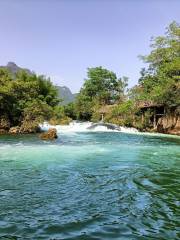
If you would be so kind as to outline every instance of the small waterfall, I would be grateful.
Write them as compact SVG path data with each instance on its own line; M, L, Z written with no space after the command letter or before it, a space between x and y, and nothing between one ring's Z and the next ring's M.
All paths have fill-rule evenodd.
M45 131L52 127L56 128L59 133L64 132L64 133L79 132L115 132L134 133L138 133L138 130L134 128L132 128L122 127L114 124L99 122L100 123L85 122L73 121L68 125L59 125L53 126L49 124L46 121L45 123L40 125L41 129Z

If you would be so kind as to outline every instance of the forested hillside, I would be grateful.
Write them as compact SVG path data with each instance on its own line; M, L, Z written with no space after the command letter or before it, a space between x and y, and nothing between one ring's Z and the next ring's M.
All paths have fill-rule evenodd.
M58 94L59 96L62 100L61 104L64 105L68 104L69 103L74 102L76 97L76 94L73 94L69 88L65 86L56 86L58 90Z

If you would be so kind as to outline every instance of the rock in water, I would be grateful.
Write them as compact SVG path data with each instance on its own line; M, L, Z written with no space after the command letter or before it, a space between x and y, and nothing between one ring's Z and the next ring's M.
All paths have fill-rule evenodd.
M24 119L20 127L20 133L25 134L36 133L40 132L40 129L38 121L34 120L35 121L25 119L25 121Z
M14 127L11 127L9 131L10 134L16 134L20 133L20 127L18 126Z
M99 123L95 123L91 126L87 128L90 129L95 129L97 127L106 127L108 129L112 130L116 130L121 131L120 127L118 125L114 124L100 122Z
M40 133L40 138L43 140L52 140L58 138L57 134L57 130L54 128L50 128L48 131L41 134Z
M8 133L8 131L4 129L0 129L0 136L2 134L3 135Z

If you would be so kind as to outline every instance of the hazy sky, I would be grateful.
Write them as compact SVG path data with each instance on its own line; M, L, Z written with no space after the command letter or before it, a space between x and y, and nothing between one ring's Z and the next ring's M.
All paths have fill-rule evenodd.
M4 65L9 61L14 61L18 66L29 68L39 74L44 74L51 77L54 82L60 85L65 85L71 88L72 92L77 92L80 88L86 75L87 67L102 66L116 72L118 76L127 76L130 78L129 82L131 86L137 83L140 69L145 65L138 59L138 55L147 54L150 50L149 46L151 36L162 35L165 31L165 27L173 20L180 22L180 0L170 0L0 0L0 65Z

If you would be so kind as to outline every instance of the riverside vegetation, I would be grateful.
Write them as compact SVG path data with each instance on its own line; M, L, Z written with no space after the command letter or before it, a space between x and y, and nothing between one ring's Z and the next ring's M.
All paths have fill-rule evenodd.
M132 127L135 127L141 130L150 130L159 131L167 133L171 133L180 134L180 63L180 27L178 23L172 22L168 27L165 36L161 36L153 39L151 46L152 49L149 55L139 57L147 64L147 68L141 69L141 76L137 85L130 89L127 89L128 83L128 77L117 78L116 74L101 67L93 68L88 69L88 77L81 89L73 108L72 117L76 114L79 119L98 121L101 119L101 113L106 112L104 121ZM153 113L151 107L144 112L144 120L142 123L142 110L140 106L142 102L151 102L155 105L164 107L167 113L157 121L157 129L153 129L152 121ZM103 108L101 107L104 106L104 110L100 111L98 110Z
M128 81L127 77L118 78L115 73L102 67L88 68L87 77L81 89L74 102L63 106L58 96L57 88L52 83L49 78L24 71L20 71L15 74L4 68L0 68L0 133L34 133L39 131L39 124L46 120L52 125L59 124L67 124L73 119L98 122L101 118L102 112L105 112L104 121L113 123L124 126L135 127L141 130L151 130L172 133L179 134L180 126L180 118L179 120L180 111L180 27L178 23L174 22L168 26L165 36L161 36L153 39L151 46L152 50L149 55L139 57L147 64L147 68L141 70L141 76L137 85L130 89L127 89ZM153 130L152 121L153 113L151 108L144 113L144 119L142 123L142 110L139 103L149 101L157 105L161 105L165 107L167 114L158 120L157 128ZM166 132L164 125L168 125Z
M13 134L20 133L35 133L40 131L39 127L39 123L41 123L45 120L50 121L55 121L61 123L62 116L64 121L68 122L68 118L64 116L63 109L59 104L60 100L58 97L58 93L56 87L51 83L50 79L46 78L43 76L38 76L34 73L29 73L26 71L20 71L15 74L10 72L4 68L0 68L0 129L0 133L6 133L8 132Z

